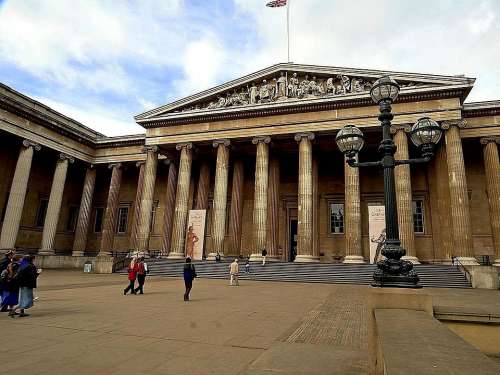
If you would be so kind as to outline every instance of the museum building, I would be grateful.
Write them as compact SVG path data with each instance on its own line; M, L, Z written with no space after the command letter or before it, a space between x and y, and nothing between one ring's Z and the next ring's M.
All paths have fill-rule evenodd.
M382 169L357 169L347 165L335 142L336 133L347 124L357 125L365 135L365 145L358 160L374 160L382 134L378 118L379 110L370 97L370 88L377 79L389 74L402 88L393 108L394 117L392 132L397 147L396 158L404 159L420 154L410 141L408 131L419 118L427 116L441 124L443 136L435 151L435 157L427 164L395 167L398 220L402 245L412 262L447 263L455 255L466 265L485 255L500 266L500 101L464 103L475 82L474 78L306 65L286 63L273 66L136 116L135 121L145 129L145 134L114 137L107 137L4 85L0 85L0 217L1 223L0 250L13 249L43 255L106 255L129 251L149 252L173 259L183 259L186 249L186 236L193 211L204 213L203 228L197 228L203 257L214 259L217 252L225 256L250 256L257 260L265 247L270 258L283 261L360 263L369 261L371 242L369 207L384 205Z

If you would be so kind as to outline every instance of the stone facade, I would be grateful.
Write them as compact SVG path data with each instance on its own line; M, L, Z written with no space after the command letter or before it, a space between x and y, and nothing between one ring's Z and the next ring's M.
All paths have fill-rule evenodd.
M378 170L349 170L334 142L335 133L346 124L353 123L363 128L367 139L359 160L374 159L380 137L377 117L378 108L371 104L367 88L382 72L353 70L286 64L281 64L135 117L146 130L145 136L106 137L38 103L38 107L28 106L30 99L5 86L0 86L0 136L2 140L0 178L1 250L16 248L35 253L79 256L136 250L160 253L171 258L184 258L187 217L190 209L208 209L204 253L211 260L217 252L226 256L249 256L256 261L265 246L271 259L287 261L364 263L369 259L368 204L383 203L383 182ZM402 244L408 248L408 257L415 262L449 262L452 255L459 256L463 262L475 263L474 257L488 255L492 261L500 264L499 160L500 102L462 104L475 83L471 78L394 73L393 77L403 84L400 99L393 105L395 142L401 159L418 153L404 131L420 117L427 115L441 123L445 132L434 159L428 164L396 168L397 202ZM235 95L245 100L228 105L214 106L215 98L229 98ZM295 92L306 76L315 77L322 87L303 85L300 96ZM275 84L260 93L264 79ZM298 86L291 79L298 70ZM255 82L258 91L250 90Z

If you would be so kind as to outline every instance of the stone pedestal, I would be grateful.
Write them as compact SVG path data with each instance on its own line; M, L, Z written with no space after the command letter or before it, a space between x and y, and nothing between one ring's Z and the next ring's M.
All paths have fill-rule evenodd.
M268 197L269 161L269 149L270 137L265 136L263 137L257 137L252 140L252 143L257 145L255 176L254 207L253 210L253 251L250 257L251 261L261 261L261 251L266 247L267 224Z
M116 226L119 201L119 195L122 177L122 167L121 163L114 163L109 165L109 167L112 171L106 207L104 215L99 256L109 256L113 249L113 245Z
M416 255L414 236L413 211L412 204L412 194L410 166L406 164L396 166L394 172L395 176L397 208L398 216L399 235L402 247L406 250L406 255L402 259L407 260L415 264L420 263ZM395 156L396 160L402 160L409 159L408 144L408 139L406 133L411 130L410 126L394 126L390 129L394 134L394 141L397 148Z
M445 131L445 136L449 181L450 197L453 240L454 244L453 255L458 256L459 261L465 265L477 265L478 263L474 256L468 192L462 146L460 135L460 128L464 128L466 124L465 120L459 120L455 121L447 121L443 122L442 126Z
M149 249L149 240L151 229L151 225L154 194L156 180L158 160L158 146L148 146L143 149L147 153L146 162L144 168L144 173L143 186L140 207L140 215L137 233L137 250L140 252L147 252Z
M242 224L243 202L244 171L244 166L242 160L236 160L233 164L233 172L232 191L229 229L230 235L230 251L232 255L241 255L241 246Z
M500 266L500 163L497 143L498 145L500 142L500 137L488 137L481 139L481 142L484 146L483 150L485 173L486 177L490 216L491 227L495 254L494 266Z
M186 225L189 206L188 205L191 175L192 157L192 143L183 143L176 146L177 150L181 150L178 178L177 184L175 208L173 222L171 248L168 257L170 259L184 259L185 255L185 239L187 231Z
M73 163L74 159L68 155L60 154L56 165L46 214L42 236L42 241L39 253L41 255L52 255L55 253L54 244L60 213L61 206L67 173L69 163Z
M175 199L177 180L177 166L174 161L170 160L169 163L169 168L167 180L167 188L165 200L164 217L162 233L163 238L162 249L162 255L165 256L169 253L171 244L172 232L173 217L175 205Z
M37 144L28 140L24 140L19 154L13 179L11 186L0 237L0 251L6 251L15 249L15 245L18 233L23 211L25 199L30 173L34 151L38 151L42 148Z
M145 161L140 161L135 164L139 169L139 174L137 184L135 200L134 207L134 213L131 231L129 243L129 249L133 251L137 251L137 235L140 218L140 208L141 204L144 181L144 171Z
M312 147L311 142L314 138L314 133L300 133L295 135L295 139L299 144L299 165L298 188L298 238L297 255L294 262L319 262L320 257L313 255L313 224L312 169Z
M222 259L224 256L224 243L226 231L227 190L228 182L229 149L230 144L229 140L218 140L213 142L213 146L217 149L217 155L215 181L213 206L212 215L212 244L211 253L207 255L207 260L216 260L217 251Z
M76 227L72 252L72 256L83 256L86 248L89 226L92 209L92 203L95 185L96 175L96 168L92 165L87 168L85 176L84 184Z
M359 168L350 167L344 159L345 194L345 210L344 214L345 222L345 241L346 255L342 263L364 263L363 252L362 254L361 221L361 206L360 197L359 174Z

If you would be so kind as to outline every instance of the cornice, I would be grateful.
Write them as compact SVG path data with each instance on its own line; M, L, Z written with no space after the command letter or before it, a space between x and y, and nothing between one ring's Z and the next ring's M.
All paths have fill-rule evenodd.
M482 102L465 103L463 106L463 117L467 118L486 116L491 116L500 115L500 101L486 101Z

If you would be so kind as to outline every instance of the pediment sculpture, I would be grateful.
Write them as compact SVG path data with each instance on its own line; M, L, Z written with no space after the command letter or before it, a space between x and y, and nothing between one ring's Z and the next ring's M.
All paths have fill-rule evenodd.
M292 73L282 71L279 76L268 79L264 79L260 82L252 82L238 88L233 89L217 95L205 102L199 103L181 108L173 112L182 112L202 110L213 110L225 108L251 105L266 104L276 102L294 100L303 100L339 96L358 93L368 92L371 88L376 79L351 76L341 74L319 77L305 73L300 75L296 72ZM400 83L402 87L411 87L423 85L423 83L407 82Z

